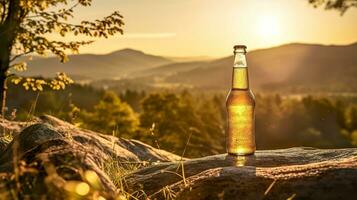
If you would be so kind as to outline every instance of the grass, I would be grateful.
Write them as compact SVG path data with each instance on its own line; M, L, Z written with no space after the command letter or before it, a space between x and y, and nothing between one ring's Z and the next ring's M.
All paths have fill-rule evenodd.
M146 193L142 190L132 191L134 192L128 192L127 190L128 186L126 180L125 181L125 176L143 167L143 166L147 166L147 162L121 162L113 158L113 159L110 160L104 163L103 168L106 174L107 174L118 189L118 193L121 194L121 198L124 199L146 199L147 197Z
M112 158L112 159L104 163L102 167L107 175L109 176L112 181L118 189L120 194L121 194L123 199L151 199L152 197L161 193L162 197L166 200L171 200L176 198L177 194L168 186L163 187L162 189L155 193L149 196L142 189L130 192L127 191L128 186L125 177L130 174L141 168L146 167L154 163L144 162L146 161L140 162L124 162L116 160L116 158ZM171 173L176 175L181 178L185 187L187 184L184 167L184 157L187 147L189 144L192 134L192 132L188 138L185 147L182 152L180 160L178 161L178 165L176 171L162 171L165 173ZM161 149L157 139L154 134L155 130L155 125L154 123L150 129L150 133L153 138L158 149ZM115 142L113 142L113 150L115 146ZM113 135L116 133L113 131Z

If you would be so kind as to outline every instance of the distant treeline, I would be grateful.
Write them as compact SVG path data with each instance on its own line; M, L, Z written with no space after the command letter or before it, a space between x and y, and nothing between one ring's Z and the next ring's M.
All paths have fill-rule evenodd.
M118 93L94 89L92 87L73 84L63 91L47 91L39 93L27 91L19 87L10 86L8 102L8 118L20 120L29 120L33 115L50 114L68 121L78 126L121 137L137 139L159 148L165 149L180 155L184 153L186 157L195 157L225 152L225 139L224 134L226 126L225 93L208 93L187 91L173 92L166 91L162 92L149 93L128 90ZM267 149L284 148L296 146L308 146L320 148L337 148L357 146L357 97L349 96L307 96L298 98L273 94L256 94L257 105L256 110L256 137L258 149Z

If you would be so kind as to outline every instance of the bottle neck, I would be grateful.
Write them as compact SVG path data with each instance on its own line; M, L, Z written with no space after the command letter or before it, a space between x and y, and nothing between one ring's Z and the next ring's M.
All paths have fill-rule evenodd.
M232 85L232 89L240 89L244 90L245 89L249 89L248 67L247 64L246 59L245 52L235 52L234 64L233 69Z

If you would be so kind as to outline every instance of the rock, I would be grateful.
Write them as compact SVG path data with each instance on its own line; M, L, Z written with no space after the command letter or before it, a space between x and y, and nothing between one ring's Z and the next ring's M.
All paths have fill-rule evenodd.
M289 149L257 151L254 156L242 157L235 157L224 155L220 155L188 160L180 162L169 162L151 166L137 171L126 177L129 192L142 189L150 198L165 199L170 195L178 199L287 199L291 198L298 199L353 199L356 197L357 185L357 149L342 149L324 150L309 148L291 148Z
M14 137L13 141L8 145L13 148L6 148L4 152L3 151L0 157L0 163L5 163L10 160L14 157L14 149L16 146L16 151L18 151L16 156L20 156L21 157L24 153L41 144L49 140L59 139L62 138L61 134L60 134L54 130L53 129L53 128L46 124L36 124L29 127L22 131L22 133Z
M97 133L89 130L83 129L76 127L69 123L58 119L52 116L45 115L40 117L42 123L46 123L50 124L59 132L65 137L69 139L90 147L92 146L99 149L105 153L102 158L106 158L109 156L114 157L122 161L140 162L144 161L148 162L167 161L173 161L181 159L181 157L163 150L157 149L141 142L136 140L130 139L118 138L113 136Z
M27 125L27 123L23 122L17 122L11 121L1 118L0 119L0 137L1 135L0 142L0 152L4 151L9 143L11 142L10 136L17 135L21 130L21 129Z
M86 171L93 172L100 178L101 194L107 197L114 196L117 192L117 188L105 172L104 168L106 163L114 161L120 163L125 167L125 163L137 163L142 164L154 162L159 162L179 160L180 157L165 151L157 149L135 140L128 140L102 134L79 128L51 116L44 116L32 122L28 122L28 127L21 131L22 124L18 122L3 121L3 125L11 124L13 128L14 139L6 147L0 154L0 173L6 175L2 176L3 180L10 179L12 173L18 174L18 179L24 180L33 179L37 181L33 188L44 188L36 192L39 198L50 194L60 196L65 194L62 191L67 181L86 181L83 175ZM57 180L48 182L49 179ZM24 182L20 185L26 185Z
M120 160L125 161L139 162L144 161L150 162L163 161L172 161L181 159L181 157L163 150L157 149L141 142L136 140L119 138L112 136L98 133L88 130L79 128L69 123L48 115L44 115L39 118L27 123L4 120L4 118L0 124L0 130L5 128L15 136L15 141L21 141L21 148L27 148L26 150L43 142L49 139L54 139L59 137L63 139L81 144L90 148L95 148L103 153L101 158L105 159L114 157ZM3 154L7 154L4 149L0 150L1 155L0 160L2 159ZM5 147L8 141L8 139L2 143ZM29 125L30 127L22 131L21 130ZM43 132L42 128L49 132ZM17 137L20 132L21 136ZM8 152L11 148L7 148ZM11 147L14 144L10 144Z
M0 135L4 136L6 134L19 133L24 126L26 126L26 123L24 122L17 122L11 121L1 118L0 119Z

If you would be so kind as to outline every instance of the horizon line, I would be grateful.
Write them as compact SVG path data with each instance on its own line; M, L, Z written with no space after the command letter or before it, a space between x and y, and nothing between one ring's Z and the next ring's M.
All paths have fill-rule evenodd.
M160 55L148 52L142 51L144 50L137 49L130 47L125 47L117 50L111 51L108 53L92 53L88 52L75 54L68 54L68 56L85 55L96 55L100 56L113 54L114 53L126 50L129 50L142 53L148 55L161 57L168 58L178 58L176 59L185 58L206 57L209 58L216 59L227 57L230 55L223 56L225 55L219 56L199 55L176 56L174 55ZM332 44L334 43L327 44L319 43L299 42L295 42L283 43L281 44L268 47L258 48L252 48L254 49L248 51L248 53L251 52L265 50L276 48L289 45L300 45L321 46L327 46L325 47L332 46L347 46L356 45L357 43L357 39L356 41L351 43L345 44ZM41 56L37 55L33 55L33 57L44 58L49 58L56 57L55 55Z

